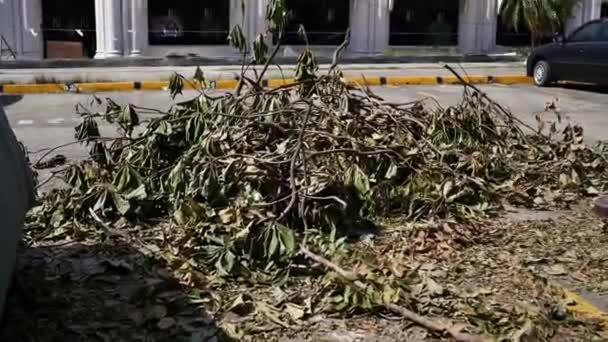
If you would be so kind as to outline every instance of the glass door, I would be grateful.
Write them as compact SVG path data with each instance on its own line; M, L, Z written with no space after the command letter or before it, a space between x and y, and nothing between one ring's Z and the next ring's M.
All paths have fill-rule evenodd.
M226 45L230 22L230 0L181 0L177 1L155 0L149 0L148 8L149 22L149 45Z
M390 25L389 45L397 46L402 45L422 45L435 46L458 45L459 0L428 0L424 1L414 0L395 0L393 11L391 12Z
M346 31L349 27L350 9L350 0L287 0L288 16L288 20L285 32L283 44L292 45L301 45L305 43L296 35L300 25L303 25L307 33L310 45L340 45L344 40Z

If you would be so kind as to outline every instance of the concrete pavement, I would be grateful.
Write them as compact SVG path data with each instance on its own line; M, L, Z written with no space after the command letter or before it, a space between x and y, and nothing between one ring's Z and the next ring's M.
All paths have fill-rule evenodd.
M591 87L579 86L540 88L525 85L513 86L491 85L480 85L479 87L525 122L536 127L535 113L543 113L546 104L557 100L557 104L565 119L580 124L585 130L588 141L608 140L608 117L605 110L608 106L608 98L605 94L606 90ZM17 135L32 151L67 143L73 140L73 127L81 121L74 113L74 108L77 103L89 104L93 96L86 94L38 94L34 95L4 95L0 97L5 104L8 117ZM375 92L390 101L404 102L418 99L429 98L428 103L436 100L443 105L456 104L461 98L463 87L456 85L428 85L426 86L392 87L371 87ZM195 95L195 91L185 91L183 96L178 96L175 101L171 101L168 93L161 91L138 92L102 93L99 97L109 97L120 103L130 103L146 107L168 109L172 102L178 102ZM80 149L72 145L62 153L75 156L81 154Z

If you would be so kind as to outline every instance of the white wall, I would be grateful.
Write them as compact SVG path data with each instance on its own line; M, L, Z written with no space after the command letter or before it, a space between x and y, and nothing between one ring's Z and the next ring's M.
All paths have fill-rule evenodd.
M7 41L18 56L19 59L38 59L42 58L43 52L43 40L41 31L42 17L42 11L41 0L0 0L0 34L4 36Z
M12 48L15 52L17 48L16 41L16 34L14 18L14 0L0 0L0 34L5 38Z
M460 0L459 37L459 49L461 53L468 55L477 55L491 53L496 49L496 38L498 6L498 2L495 0L482 1L478 0Z

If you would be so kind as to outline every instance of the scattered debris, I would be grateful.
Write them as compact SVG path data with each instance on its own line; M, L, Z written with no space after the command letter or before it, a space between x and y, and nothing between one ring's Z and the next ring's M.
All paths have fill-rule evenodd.
M29 215L24 240L33 247L63 240L127 245L166 269L160 285L173 277L197 304L221 317L223 331L233 339L265 338L279 331L299 332L329 316L395 315L408 321L402 328L413 334L411 323L427 329L422 335L471 342L500 337L515 341L546 340L556 335L555 323L564 319L558 303L552 303L548 284L533 277L522 287L529 291L529 304L483 302L501 290L490 287L447 286L453 272L479 274L488 263L518 257L510 254L482 258L483 248L475 262L445 265L448 257L461 254L457 244L483 246L485 237L500 239L498 229L484 220L499 213L505 205L538 209L565 209L585 197L605 192L608 184L607 145L585 146L581 127L569 125L561 132L544 120L539 130L525 125L480 90L463 80L462 102L449 108L425 106L421 103L388 103L368 89L345 81L336 62L348 39L338 50L327 75L319 75L312 50L306 49L299 55L296 81L269 90L262 87L261 78L278 50L269 57L263 39L255 39L253 62L265 64L258 80L247 79L243 73L236 92L213 96L202 87L199 95L164 112L159 110L142 126L141 108L105 99L105 112L80 111L83 121L76 128L75 140L90 147L90 159L70 164L61 174L67 186L45 194ZM123 313L127 322L177 336L187 330L161 293L141 290L145 304ZM113 255L100 260L95 256L72 262L70 280L86 284L108 272L132 274L138 267ZM570 271L559 261L540 268L550 276L565 275ZM175 74L168 89L175 98L190 80ZM120 137L102 137L98 128L100 119L116 127ZM494 277L527 277L521 268L505 270ZM270 1L269 20L281 13L281 1ZM231 32L230 41L245 52L239 30ZM349 239L354 232L373 231L360 241ZM206 84L202 70L196 69L196 82ZM81 335L89 334L83 326L67 328Z

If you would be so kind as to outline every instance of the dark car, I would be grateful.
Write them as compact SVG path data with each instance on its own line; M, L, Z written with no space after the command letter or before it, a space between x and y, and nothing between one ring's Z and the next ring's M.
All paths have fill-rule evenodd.
M544 86L559 80L601 84L608 84L608 19L598 19L584 24L567 37L558 36L555 42L535 48L527 59L527 75L533 78L535 85Z

